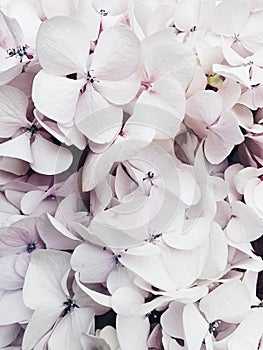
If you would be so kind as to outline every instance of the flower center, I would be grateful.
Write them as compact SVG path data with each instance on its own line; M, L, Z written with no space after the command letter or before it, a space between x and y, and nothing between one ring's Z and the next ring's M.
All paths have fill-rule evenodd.
M89 70L88 72L87 70L86 78L87 76L87 81L88 81L92 84L95 82L100 82L95 78L97 77L95 77L90 73L94 71L93 70Z
M33 243L29 243L27 244L27 248L26 248L28 253L30 253L36 249L36 245L33 241Z
M65 306L66 306L65 311L67 313L71 313L74 309L75 307L78 308L80 307L76 304L70 299L67 300L67 301L62 304Z
M109 12L110 11L108 11L104 9L100 9L99 14L100 12L101 16L107 16Z
M20 57L20 64L22 61L24 56L25 56L29 59L32 59L33 57L33 55L27 53L27 49L30 47L26 44L21 46L20 45L15 48L13 48L6 50L8 57Z
M31 125L25 129L31 133L31 137L34 136L39 129L38 128L36 125L37 124L33 124Z
M216 321L215 321L209 324L209 333L211 333L211 334L216 331L216 330L219 326L221 322L220 320Z

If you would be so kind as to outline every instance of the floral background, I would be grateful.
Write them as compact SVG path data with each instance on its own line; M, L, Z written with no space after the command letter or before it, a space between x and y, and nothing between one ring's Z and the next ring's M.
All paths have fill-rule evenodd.
M0 349L16 350L263 350L263 120L263 0L63 0L0 0L0 334Z

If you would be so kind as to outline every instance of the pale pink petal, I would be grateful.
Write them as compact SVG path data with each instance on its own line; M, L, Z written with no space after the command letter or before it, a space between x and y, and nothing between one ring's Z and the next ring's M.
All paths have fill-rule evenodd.
M202 122L210 126L219 116L222 110L223 106L221 96L212 91L206 90L205 91L201 91L197 93L191 97L187 100L186 110L186 114L192 118Z
M31 260L25 280L23 295L24 301L27 306L33 309L39 309L43 305L48 306L51 311L53 307L56 308L63 309L63 302L65 301L66 297L61 287L61 280L70 267L69 262L70 258L70 254L64 252L48 250L36 250L31 255Z
M105 282L110 271L115 267L116 263L114 253L110 250L105 249L102 247L97 247L90 244L84 244L79 245L75 250L71 258L71 265L73 270L80 272L80 278L82 282L87 283L101 283Z
M239 144L245 139L239 127L238 121L234 115L230 112L224 112L221 116L217 124L211 126L211 130L206 139L204 148L206 157L210 163L214 164L218 164L224 160L231 152L235 145Z
M80 90L85 82L83 79L77 80L68 79L64 77L55 76L47 73L42 69L36 76L34 80L32 91L32 97L35 105L38 110L49 118L63 124L73 120L75 112L78 99L80 94Z
M186 305L183 311L183 322L185 338L187 345L189 350L200 350L202 342L205 337L205 336L208 331L208 324L197 308L194 304L189 304L187 305Z
M4 294L0 299L1 314L0 319L0 326L5 325L21 322L21 323L28 322L32 315L32 310L28 309L23 303L22 290L18 290L14 291L9 291Z
M147 340L150 329L150 325L149 321L147 317L135 317L137 316L128 317L117 315L116 326L118 339L120 344L120 347L126 350L135 350L133 349L148 350L147 344Z
M81 0L79 0L77 8L76 17L80 20L87 26L91 41L95 41L98 37L101 21L101 15L95 10L91 1Z
M220 47L215 47L209 44L205 38L199 38L196 42L195 47L196 45L196 49L198 56L198 58L200 61L201 66L204 72L209 75L211 74L213 64L220 63L222 62L223 58L223 56L222 51Z
M33 191L30 191L25 194L22 198L20 203L22 212L27 215L33 212L35 208L39 205L42 200L44 200L45 196L45 192L37 190Z
M57 220L48 214L44 214L37 220L37 228L40 236L45 243L48 248L52 249L69 250L73 250L79 243L79 239L73 235L70 231Z
M107 280L107 287L110 293L111 294L112 294L118 289L122 287L129 287L134 289L137 287L135 287L133 282L133 278L130 273L125 267L119 264L115 266L115 267L109 274Z
M169 274L166 270L162 263L161 257L156 254L148 256L141 256L129 254L129 249L127 253L122 253L120 260L123 265L135 273L149 283L160 289L167 290L174 290L176 287L176 285Z
M200 218L194 219L185 220L181 232L170 232L163 235L164 241L171 247L179 249L187 250L191 250L196 248L204 243L207 239L209 235L210 231L210 222L205 218Z
M238 349L246 350L251 348L251 350L257 349L261 339L262 339L262 308L254 308L246 318L244 318L240 324L229 338L229 342L230 348L228 348L232 350L237 349L234 347L236 344L241 345L245 344L249 346L245 348L238 347ZM253 347L250 345L253 344Z
M140 42L134 33L128 28L117 26L103 31L99 38L95 51L91 67L92 68L97 79L106 80L111 80L115 81L124 79L128 77L133 73L134 73L139 63L140 55ZM114 43L114 45L108 45L109 42Z
M204 244L199 247L192 250L184 250L174 249L164 245L161 250L161 260L163 268L170 277L171 281L175 284L180 288L185 289L190 287L194 282L201 274L205 266L207 260L209 245ZM178 267L178 269L174 269L174 265Z
M67 149L61 146L60 147L49 141L45 139L39 134L37 134L31 146L33 157L33 162L30 164L32 169L42 174L49 175L58 174L68 169L72 162L73 158L72 153Z
M4 85L7 84L15 78L21 73L23 68L23 64L21 62L19 65L19 63L5 69L4 68L6 67L1 67L0 70L0 85ZM7 53L4 50L5 54ZM1 49L0 52L1 54ZM2 62L1 63L2 65Z
M0 123L1 127L0 136L4 138L13 136L16 131L21 127L27 126L26 111L28 103L27 96L19 90L10 86L4 86L0 88L0 117L1 121Z
M90 45L90 41L87 29L83 23L76 19L62 16L57 16L43 22L39 29L36 41L36 46L38 58L41 65L45 70L48 73L56 75L65 75L77 72L86 72L86 61L88 57Z
M239 172L239 171L243 169L243 167L242 165L237 163L230 166L226 169L224 175L225 179L229 184L229 190L228 197L230 202L234 201L235 200L240 200L242 196L237 190L236 185L236 176Z
M231 202L232 209L232 213L231 218L227 226L226 231L227 235L231 241L236 242L249 242L257 239L262 235L263 225L262 221L253 209L249 207L243 203L239 201Z
M29 323L26 328L23 339L23 349L35 349L36 344L50 331L61 314L63 310L64 306L63 305L54 307L56 306L46 304L42 304L41 308L35 311Z
M119 132L122 125L123 113L122 109L118 107L110 105L106 102L102 96L92 89L91 88L90 95L88 99L89 91L82 95L78 103L76 125L80 132L82 133L92 141L101 144L111 142L118 132Z
M25 133L24 133L16 137L15 137L15 138L0 144L0 156L4 156L16 158L24 160L28 162L32 162L33 161L33 157L30 146L30 136Z
M138 74L132 74L126 78L119 80L114 81L106 80L100 80L94 83L94 89L100 93L103 97L111 103L118 105L126 104L132 100L136 95L139 90L140 84L140 80Z
M216 73L229 78L240 83L248 87L250 87L249 70L248 68L244 66L240 67L234 67L218 64L214 64L213 67L213 71Z
M211 28L214 33L233 37L234 33L239 34L243 27L249 16L250 10L248 3L245 1L231 0L227 0L229 1L224 1L219 4L216 8L211 20ZM231 15L235 12L235 18Z
M24 283L24 279L19 275L17 273L15 269L15 264L17 256L15 253L14 255L10 255L0 258L0 268L1 272L0 279L0 284L2 289L13 291L11 290L17 290L22 288Z
M79 287L90 297L97 303L101 305L103 305L107 307L111 307L111 296L100 293L94 290L87 287L80 282L78 273L76 273L75 276L76 281Z
M239 84L231 79L226 79L219 90L218 91L219 95L221 95L223 101L224 109L226 109L226 110L231 108L238 102L241 92L240 84Z
M247 50L251 52L255 52L262 49L262 29L260 25L262 22L263 15L262 11L260 11L255 13L251 14L246 22L244 27L241 33L240 34L240 39L243 45Z
M0 346L4 348L4 347L9 345L14 341L21 329L20 325L16 323L14 324L13 324L5 326L0 326ZM20 350L18 349L13 349L16 350ZM12 350L12 348L10 349Z
M74 2L71 0L60 0L55 2L55 3L50 0L42 0L41 2L42 8L47 18L49 18L55 16L72 16L74 13L75 8L74 6Z
M188 31L193 27L197 25L199 15L200 5L200 1L198 0L187 0L182 2L181 2L177 5L175 14L174 18L174 22L177 28L181 31Z
M24 279L27 271L31 256L27 251L24 252L19 254L16 259L15 264L15 269L18 274ZM44 246L42 245L36 244L36 248L44 248ZM30 242L29 243L33 242L33 239L32 239L28 241ZM26 246L25 247L26 249Z
M93 319L94 313L93 309L86 307L81 308L75 308L72 313L67 315L62 318L56 326L50 337L48 341L48 347L51 349L59 349L63 343L63 349L68 350L82 350L80 341L80 337L81 333L85 333L89 331L91 327L91 323Z
M161 79L151 84L151 86L147 90L142 93L137 101L137 103L147 104L158 107L164 115L167 110L174 115L174 122L178 118L181 122L185 114L185 94L183 89L180 83L176 81L166 78L168 79Z
M81 336L80 340L82 347L83 350L95 349L102 350L111 350L109 346L103 339L96 337L95 336L82 333Z
M185 90L192 79L196 65L194 56L192 50L188 47L175 40L160 40L159 33L145 39L142 43L142 56L146 78L150 82L156 81L157 79L166 78L173 79L181 83L181 84Z
M101 181L90 193L90 202L92 215L96 215L101 212L105 210L105 209L109 204L112 198L112 191L108 182L106 177L106 179Z
M184 333L182 320L182 316L183 310L185 305L181 303L174 301L173 301L169 304L169 308L162 314L161 319L161 323L162 329L172 337L174 338L178 338L183 339L184 337Z
M211 279L220 277L224 272L227 266L228 248L226 240L225 235L222 230L218 224L214 222L211 226L209 241L209 251L206 263L203 271L200 277L201 278Z
M107 326L103 328L100 333L100 337L106 341L111 347L112 350L112 348L117 350L119 347L119 343L117 337L116 330L111 326Z
M239 280L232 280L223 284L216 288L206 296L202 298L199 305L201 310L205 315L209 322L213 322L217 320L222 320L226 322L232 323L236 323L241 322L244 317L247 316L250 311L250 296L248 288Z
M138 312L141 306L144 302L144 297L136 291L134 289L127 287L123 287L118 289L113 293L112 298L112 307L113 309L116 313L126 317L131 317L134 315L138 314Z
M136 137L141 138L145 134L145 142L149 136L149 141L153 138L162 139L166 139L174 137L177 133L180 127L181 121L176 114L166 110L159 106L153 105L146 103L140 102L135 104L134 112L132 116L125 125L125 129L130 129L131 132L136 132L137 130L138 136ZM148 137L146 138L147 133Z

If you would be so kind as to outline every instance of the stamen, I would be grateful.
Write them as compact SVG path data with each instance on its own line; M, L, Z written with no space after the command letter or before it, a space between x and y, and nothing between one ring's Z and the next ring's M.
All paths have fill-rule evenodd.
M107 16L109 13L109 11L107 11L104 9L100 9L99 13L103 16Z
M36 245L33 241L33 243L29 243L27 244L27 248L26 248L28 253L30 253L36 249Z
M30 132L31 133L31 137L34 136L39 129L38 128L35 124L32 124L32 125L26 128L26 130Z
M65 309L66 313L71 313L74 309L75 307L78 308L80 307L76 304L70 299L67 300L67 301L62 304L67 307Z
M148 179L153 179L155 175L154 172L150 171L147 173L147 177L143 178L143 182L144 181Z
M29 59L32 59L33 57L33 55L27 53L27 49L30 47L27 44L20 46L15 47L17 48L13 48L6 50L8 57L20 57L20 63L22 62L23 58L23 56L25 56Z
M216 321L215 321L209 324L209 333L211 333L211 334L216 331L216 330L219 326L221 322L220 320Z

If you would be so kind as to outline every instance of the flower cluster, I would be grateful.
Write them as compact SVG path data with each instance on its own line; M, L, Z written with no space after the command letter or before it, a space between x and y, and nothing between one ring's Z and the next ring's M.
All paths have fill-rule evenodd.
M263 1L256 0L0 0L0 306L0 349L23 350L263 350L263 285L262 281L263 251Z

